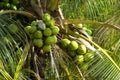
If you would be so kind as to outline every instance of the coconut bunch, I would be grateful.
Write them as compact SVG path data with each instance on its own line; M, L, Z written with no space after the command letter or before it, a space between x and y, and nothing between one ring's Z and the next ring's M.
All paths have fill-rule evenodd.
M87 48L84 44L80 43L79 43L75 40L72 39L68 37L66 39L66 37L62 39L59 44L62 49L67 53L73 62L83 70L87 70L87 69L89 65L90 64L86 64L92 59L94 59L94 55L95 56L93 52L88 49Z
M71 62L72 62L76 65L81 69L84 71L85 70L87 70L90 65L89 62L92 60L94 60L95 54L93 51L88 48L85 44L81 42L81 38L83 40L85 39L83 39L78 35L82 35L86 37L87 39L92 40L92 36L90 35L92 35L92 31L89 29L85 27L81 24L76 25L72 24L67 24L66 28L65 26L65 31L61 31L61 33L59 34L63 35L59 38L61 38L58 43L59 47L69 56Z
M24 29L29 38L32 40L34 46L38 48L44 52L45 53L49 53L52 49L54 53L54 50L52 45L57 44L60 48L58 49L60 49L67 53L68 56L71 57L73 62L81 68L85 65L84 71L85 70L86 70L88 66L88 65L85 64L90 60L94 58L94 54L92 53L91 52L91 51L87 49L85 45L77 42L77 41L72 39L67 35L63 32L64 30L60 32L60 28L57 26L56 25L55 21L50 14L46 13L42 16L42 20L40 20L32 21L29 26L24 27ZM79 34L76 30L74 31L73 29L73 33L75 34ZM78 28L82 28L80 24L78 27ZM84 32L86 30L85 28ZM69 25L68 26L69 28Z
M1 0L0 3L0 9L8 10L11 9L9 10L13 9L11 10L17 10L17 5L19 4L19 0Z
M42 52L50 52L52 48L52 44L58 43L57 42L57 34L59 33L59 29L55 24L54 18L53 20L52 17L47 13L43 15L42 20L32 21L30 25L26 26L24 29L27 34L33 42L33 45L36 47L41 49L42 50L44 51Z

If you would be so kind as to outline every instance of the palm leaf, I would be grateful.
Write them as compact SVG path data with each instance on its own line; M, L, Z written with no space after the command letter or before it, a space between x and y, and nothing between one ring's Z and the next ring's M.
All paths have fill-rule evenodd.
M0 73L5 77L3 78L1 77L0 78L5 79L4 78L6 79L7 80L13 80L11 76L8 74L4 68L2 61L0 61Z
M119 58L120 60L119 55L120 55L119 52L119 37L120 35L119 30L115 30L111 28L103 28L105 27L102 28L98 27L100 28L96 28L95 32L94 30L94 34L93 37L95 38L93 38L96 43L97 43L104 48L111 51L110 53L109 53L118 65L119 65ZM118 26L119 28L119 21L120 21L118 17L119 17L119 12L118 14L107 20L106 22L110 24L114 24Z
M90 75L90 79L95 79L99 80L103 79L104 80L108 80L112 79L115 80L119 80L120 76L120 70L119 70L113 65L109 59L104 56L103 55L103 59L101 59L95 64L90 67L89 71L86 72L85 75Z
M97 27L97 26L104 27L114 28L115 29L120 30L120 28L114 25L107 23L100 22L88 20L83 20L75 19L71 19L69 20L65 20L66 23L71 24L76 24L76 25L81 23L82 24L89 24L93 25Z
M5 77L1 79L5 79L4 78L7 80L13 80L11 76L3 69L4 70L0 69L0 73Z
M22 67L23 66L25 61L27 57L30 46L29 43L27 43L24 50L23 54L22 54L18 64L16 68L16 71L14 75L14 80L18 80Z
M1 57L1 60L4 64L5 69L7 72L8 70L11 75L13 71L14 72L13 64L14 66L15 64L14 59L11 55L10 53L14 54L15 44L17 43L13 43L16 41L14 40L13 39L13 38L8 31L7 27L4 27L10 23L5 23L7 22L5 21L9 22L6 20L5 19L6 18L5 15L3 19L3 17L0 18L0 26L1 30L0 35L1 38L0 42L0 46L3 46L1 47L0 47L0 51L1 55L0 53ZM10 70L12 71L9 71Z
M26 73L21 71L23 70L21 70L24 63L25 62L24 59L26 59L28 48L29 50L29 42L26 46L24 51L23 52L23 47L27 41L27 37L24 31L23 30L23 25L18 21L16 21L9 17L9 14L8 16L4 15L0 16L0 32L1 30L0 35L1 39L0 40L0 59L3 64L4 68L5 69L1 69L1 71L0 71L3 76L0 76L0 80L1 78L2 80L6 78L8 80L13 80L12 77L15 77L13 78L18 79L19 76L19 79L24 79L22 78L26 79L24 78L28 79L27 78L25 74ZM12 25L12 23L17 25L18 28L20 32L15 34L10 33L9 29L8 28L11 23ZM23 34L24 32L24 36ZM20 57L21 55L21 59Z

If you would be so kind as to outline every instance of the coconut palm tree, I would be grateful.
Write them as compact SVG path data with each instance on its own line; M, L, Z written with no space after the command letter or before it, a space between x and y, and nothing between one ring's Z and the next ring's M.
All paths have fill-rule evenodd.
M21 1L13 0L12 1L6 0L2 0L0 3L2 4L0 14L0 74L0 80L120 80L120 65L119 42L120 44L119 37L120 33L119 32L120 28L119 27L119 7L120 1L118 0L79 0L19 0ZM56 26L60 29L59 33L53 36L58 38L56 42L51 45L50 51L46 52L42 45L49 43L45 40L48 38L48 33L50 34L50 32L47 33L47 35L45 31L49 25ZM34 36L38 34L32 35L37 31L40 31L41 31L43 36L38 38L42 38L43 44L39 42L36 43L36 36ZM84 53L80 53L76 50L76 46L80 45L83 44L87 50L87 52L83 54ZM63 39L67 39L71 41L70 42L68 47L64 47L63 42L62 44ZM31 33L26 30L27 26L37 26L37 30L34 28L30 29ZM86 53L91 53L90 58L92 59L85 58ZM76 43L75 47L71 47L72 43ZM52 42L54 38L49 38L51 39L47 40ZM91 35L88 31L92 31ZM50 20L52 22L49 22L49 18ZM47 13L47 17L45 16ZM42 44L41 48L40 44Z

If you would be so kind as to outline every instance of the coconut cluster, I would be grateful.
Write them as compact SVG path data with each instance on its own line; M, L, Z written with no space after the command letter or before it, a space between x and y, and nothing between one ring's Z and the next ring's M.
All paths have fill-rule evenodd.
M78 24L77 26L78 28L82 28L82 29L86 31L84 32L86 32L90 35L92 35L92 30L86 27L88 25Z
M68 39L69 38L66 38L62 39L60 43L62 48L64 48L69 56L70 56L77 66L78 65L81 69L85 70L89 67L88 66L87 62L92 59L94 58L94 54L88 51L85 45L83 44L78 44L76 41Z
M17 5L19 4L19 0L1 0L0 3L0 9L2 9L9 10L7 9L17 10Z
M31 40L32 38L34 46L39 47L37 48L42 48L44 52L50 52L51 48L52 48L52 44L58 43L57 42L57 34L59 33L59 29L56 25L55 27L55 22L50 15L51 14L45 13L42 18L42 20L37 21L33 21L32 20L31 25L25 27L24 29L26 33L27 33Z

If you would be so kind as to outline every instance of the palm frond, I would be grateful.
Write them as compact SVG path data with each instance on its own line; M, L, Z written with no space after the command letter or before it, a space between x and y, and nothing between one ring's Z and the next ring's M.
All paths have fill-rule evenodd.
M24 50L23 54L22 54L18 64L16 68L16 70L14 76L14 80L18 80L18 79L20 75L21 70L24 64L24 62L25 62L28 55L28 50L29 52L30 47L29 43L27 43Z
M4 70L0 69L0 73L5 77L0 79L4 79L5 78L7 80L13 80L11 76Z
M89 24L94 25L94 27L100 26L101 27L106 27L113 28L119 30L120 30L120 28L118 26L107 23L94 21L89 20L85 20L73 19L68 19L70 20L65 20L65 22L67 22L69 24L76 24L76 25L81 23L82 24Z
M3 75L0 75L0 79L2 79L2 80L6 78L8 80L13 80L12 78L15 76L16 79L17 77L18 79L18 76L21 77L22 79L24 78L28 78L23 74L26 72L22 72L21 68L22 68L23 64L26 62L24 61L20 63L22 64L18 63L20 62L18 61L22 59L19 57L24 55L25 57L26 59L26 55L25 55L21 52L23 52L24 45L25 47L26 42L28 42L26 34L23 30L23 26L24 27L19 21L16 21L11 18L12 16L7 15L4 15L0 16L0 38L1 36L0 43L0 59L3 64L4 68L5 69L1 69L0 73ZM9 26L10 24L14 24L17 25L18 29L18 32L15 34L11 33L9 30ZM14 74L20 73L16 78L16 76L16 75L13 74L16 73ZM26 52L26 48L24 52L25 54ZM17 70L16 70L16 66L17 68ZM18 71L19 72L15 72L17 71ZM24 36L23 34L24 32ZM23 57L21 57L23 58L25 58ZM19 67L20 65L21 67Z
M99 27L95 29L93 37L94 41L104 48L110 51L110 53L109 53L118 65L119 63L119 54L120 56L119 51L119 37L120 35L119 30L117 30L110 28L106 28L102 27L104 28ZM114 24L118 26L119 28L119 20L120 22L119 17L120 16L118 12L118 14L114 16L106 21L107 23L111 24L115 25Z
M112 64L110 60L108 60L108 58L104 56L103 57L103 58L99 60L96 64L93 64L85 74L86 76L89 75L90 77L90 79L101 80L101 79L106 80L111 80L109 79L118 80L120 79L120 70L116 69L116 67Z
M4 68L2 61L0 61L0 72L2 75L0 78L0 79L13 80L11 76L8 74ZM5 77L2 77L3 76Z

